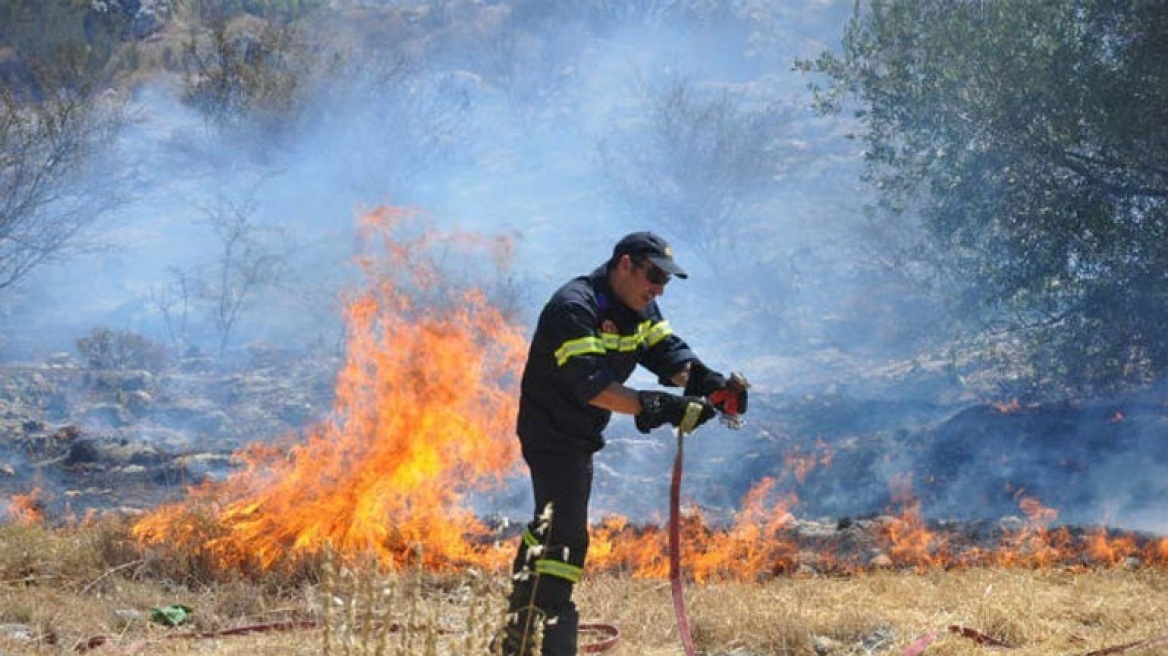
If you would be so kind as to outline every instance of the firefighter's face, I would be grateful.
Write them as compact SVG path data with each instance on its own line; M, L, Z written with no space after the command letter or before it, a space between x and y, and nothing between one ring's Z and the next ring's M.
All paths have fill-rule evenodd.
M671 276L647 259L636 259L628 255L623 255L613 273L611 284L618 297L625 305L638 312L644 309L649 303L662 294Z

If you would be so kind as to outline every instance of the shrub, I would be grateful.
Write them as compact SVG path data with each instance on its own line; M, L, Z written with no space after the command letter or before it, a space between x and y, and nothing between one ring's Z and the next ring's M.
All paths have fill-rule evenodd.
M106 328L95 328L85 337L79 338L76 343L78 352L90 367L95 369L124 371L129 370L145 370L155 374L162 371L169 365L169 356L165 347L137 333L110 330Z

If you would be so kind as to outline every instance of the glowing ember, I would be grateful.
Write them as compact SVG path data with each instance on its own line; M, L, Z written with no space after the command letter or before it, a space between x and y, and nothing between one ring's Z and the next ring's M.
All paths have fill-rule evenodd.
M332 550L341 554L375 553L389 567L420 558L427 567L440 568L465 563L501 563L508 554L485 551L473 537L486 530L462 503L466 491L510 475L518 456L513 430L517 381L526 345L520 328L512 325L476 291L453 292L444 288L437 268L423 258L435 246L463 248L482 244L468 237L441 239L430 232L406 243L397 239L404 213L384 210L363 219L368 244L378 235L383 241L359 261L370 284L346 303L349 337L346 363L338 378L336 404L328 420L310 430L305 440L284 452L267 447L244 450L247 469L224 482L194 489L188 502L162 508L136 525L133 532L141 542L207 555L226 568L257 566L267 568L295 556Z

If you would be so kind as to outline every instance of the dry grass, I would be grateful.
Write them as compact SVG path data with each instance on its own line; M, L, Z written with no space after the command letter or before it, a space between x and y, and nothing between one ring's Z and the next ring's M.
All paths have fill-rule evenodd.
M816 654L815 646L825 653L864 653L863 645L874 646L873 653L898 653L926 632L956 624L971 627L1018 648L1013 654L1071 654L1168 633L1168 573L1154 570L1132 571L1117 570L1076 572L1053 570L1024 571L980 569L954 572L913 573L882 572L848 578L782 578L763 583L689 586L687 596L690 622L698 650L706 653L779 654ZM620 625L627 643L639 648L626 653L679 654L668 582L602 578L581 587L581 605L589 616L596 615ZM939 655L986 654L986 648L956 635L945 634L925 653Z
M249 579L207 581L201 567L184 573L181 562L159 562L128 543L125 522L107 521L82 528L0 526L0 655L72 653L98 635L106 639L88 654L208 654L213 656L282 654L373 655L486 654L489 638L501 619L505 578L472 571L440 575L417 571L383 574L370 565L338 566L327 559L300 572ZM736 655L897 654L923 634L952 625L969 626L1017 648L1008 653L1032 655L1075 654L1168 633L1168 573L1161 569L1051 570L977 569L951 572L882 572L854 577L783 577L760 583L690 584L687 588L689 615L699 653ZM580 586L577 596L583 619L618 625L623 643L609 654L656 656L681 654L668 582L595 573ZM957 656L993 653L989 648L951 633L943 633L927 651L928 656ZM173 637L188 632L217 633L237 626L310 620L312 627L235 636ZM151 621L151 608L179 603L195 608L192 625L169 629Z

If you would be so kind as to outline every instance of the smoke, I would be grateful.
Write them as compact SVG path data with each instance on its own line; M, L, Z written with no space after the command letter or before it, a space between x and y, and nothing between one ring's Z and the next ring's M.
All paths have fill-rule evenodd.
M636 18L621 24L483 4L479 13L421 42L385 45L346 61L320 83L294 122L273 131L220 130L180 101L178 91L160 80L147 82L134 93L135 122L106 166L132 168L138 181L138 199L97 228L114 247L40 271L3 302L4 358L34 358L65 349L94 326L134 331L166 343L211 352L216 340L213 323L193 306L181 335L175 333L176 282L213 272L223 247L208 220L232 208L245 211L260 246L277 250L286 269L279 284L255 292L231 338L233 350L259 341L294 348L341 341L340 294L354 281L355 219L364 211L384 204L417 208L433 226L515 238L511 268L482 282L530 326L546 298L565 280L601 264L621 234L650 227L670 239L691 278L671 283L660 304L678 332L717 370L743 369L753 381L757 400L743 432L711 424L690 441L687 495L726 515L762 476L778 476L780 492L799 491L799 511L814 515L865 514L887 510L893 479L909 471L936 515L1014 513L1019 486L1077 505L1066 519L1112 519L1150 530L1164 530L1165 461L1131 455L1155 446L1155 430L1138 431L1130 453L1071 431L1062 445L1026 445L1009 464L990 462L991 442L969 467L948 465L967 434L946 432L958 410L975 402L937 361L914 360L941 319L941 309L908 281L888 276L865 255L880 243L861 217L870 194L859 185L860 145L843 138L850 121L817 117L808 108L806 81L790 64L837 43L854 3L850 0L813 0L765 9L754 24L727 18L691 21ZM671 79L686 82L704 99L726 94L744 112L767 106L782 117L764 179L734 195L739 204L713 249L696 235L682 208L631 206L615 185L600 145L623 157L653 146L652 95ZM647 518L664 511L673 446L665 435L642 437L621 417L610 428L610 447L599 455L595 513L620 512ZM527 514L525 480L476 502L484 513ZM1059 468L1029 466L1055 459L1067 444L1084 444L1078 475L1045 479ZM810 457L809 471L797 478L790 463L793 456ZM480 275L450 262L451 276ZM1057 494L1062 484L1084 496Z
M601 141L617 133L637 136L653 81L674 77L759 95L794 106L804 106L803 80L789 70L791 60L833 40L850 3L815 3L774 18L806 21L822 32L803 35L797 25L782 26L789 42L737 23L689 24L663 21L597 29L580 18L557 16L554 34L541 32L549 20L528 9L485 8L476 25L452 36L434 36L421 55L405 46L361 53L324 78L290 127L252 132L216 128L179 100L177 90L163 82L148 82L133 95L136 122L106 166L132 168L139 183L137 201L97 228L115 248L37 274L7 306L12 335L34 334L36 350L69 348L71 339L94 324L134 330L163 339L168 336L151 298L173 270L214 266L217 242L207 225L207 214L224 202L237 207L252 198L249 217L259 226L287 231L293 243L287 254L293 275L285 285L321 304L350 282L354 221L361 211L387 203L421 209L436 226L519 236L515 270L528 286L524 310L530 317L561 279L590 270L607 256L613 242L624 232L649 227L667 234L694 275L684 288L670 289L664 302L680 323L705 331L712 304L721 307L716 324L732 324L755 312L736 297L745 284L726 285L716 276L737 253L767 278L777 278L764 268L811 242L821 246L831 240L801 230L824 210L797 185L767 187L773 195L737 228L759 236L735 241L729 251L704 257L690 241L686 226L659 212L630 215L614 195L596 150ZM296 343L298 336L336 329L335 320L312 324L330 314L292 305L274 322L270 311L253 311L234 340L236 346L260 339ZM277 296L255 300L257 306L288 301ZM799 120L810 126L814 119L805 111Z

